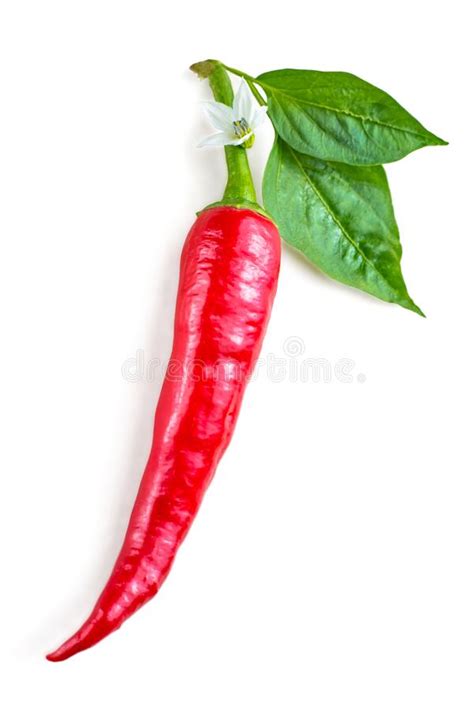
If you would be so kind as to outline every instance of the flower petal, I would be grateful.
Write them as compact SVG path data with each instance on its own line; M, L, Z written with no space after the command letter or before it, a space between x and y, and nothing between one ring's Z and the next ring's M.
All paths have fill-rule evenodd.
M233 106L233 114L234 120L240 120L243 118L250 124L253 112L253 102L254 100L247 82L242 78L240 85L234 99Z
M203 102L203 108L212 126L220 131L227 131L231 126L232 128L233 114L232 109L227 105L214 101Z
M203 147L216 146L222 146L230 144L230 138L228 133L223 132L219 132L208 136L201 141L197 146L199 148Z
M264 120L267 113L267 106L259 106L254 112L254 113L251 126L253 129L257 128Z

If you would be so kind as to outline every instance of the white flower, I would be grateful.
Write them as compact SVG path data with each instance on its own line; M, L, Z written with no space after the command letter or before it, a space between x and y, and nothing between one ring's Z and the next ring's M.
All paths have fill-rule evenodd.
M246 81L242 79L234 99L232 108L222 103L214 101L204 102L204 109L211 124L218 132L209 136L199 143L198 147L210 146L239 145L249 148L253 145L255 129L260 125L266 115L266 106L257 106Z

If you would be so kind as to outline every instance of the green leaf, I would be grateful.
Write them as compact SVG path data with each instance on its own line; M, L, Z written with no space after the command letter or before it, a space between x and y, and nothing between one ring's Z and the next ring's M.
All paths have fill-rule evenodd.
M387 93L349 73L285 69L264 73L255 80L267 93L269 114L278 134L297 151L323 159L355 165L372 165L396 161L414 150L429 145L446 145L447 143L427 130Z
M400 268L401 250L398 228L395 220L388 183L382 166L361 167L323 161L297 152L278 137L272 149L264 174L263 193L265 207L278 225L282 238L332 278L371 294L385 301L396 303L417 313L424 315L408 294Z

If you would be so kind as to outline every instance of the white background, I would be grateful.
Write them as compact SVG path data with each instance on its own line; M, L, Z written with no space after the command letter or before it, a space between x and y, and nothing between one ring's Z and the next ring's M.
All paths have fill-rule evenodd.
M468 67L471 23L460 2L316 2L230 3L201 0L196 3L88 0L3 1L0 12L1 272L2 331L0 702L7 709L154 706L169 709L252 709L290 707L301 709L473 709L472 675L474 621L472 435L472 130L472 74ZM159 596L96 648L55 666L42 658L78 626L93 604L117 553L148 450L159 379L132 384L121 376L122 363L143 348L147 361L169 355L179 252L196 210L220 197L225 179L221 152L194 148L209 130L198 107L209 91L186 69L190 63L213 56L255 74L283 66L350 71L390 92L432 131L451 142L448 148L427 148L387 167L404 247L403 267L410 293L428 315L427 320L329 281L285 248L278 295L262 356L282 356L287 338L298 338L304 357L326 358L332 369L330 383L274 382L264 372L249 387L237 431L194 525ZM264 127L250 158L258 181L271 141L271 125ZM354 361L353 383L339 382L333 368L342 357Z

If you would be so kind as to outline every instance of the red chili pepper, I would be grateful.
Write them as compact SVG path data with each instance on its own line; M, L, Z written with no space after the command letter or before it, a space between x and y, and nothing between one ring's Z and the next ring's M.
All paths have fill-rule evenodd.
M177 551L190 527L218 463L233 433L246 385L260 351L276 290L280 261L280 238L275 224L260 212L242 206L255 201L244 147L226 149L230 179L223 199L228 204L209 208L201 213L189 233L182 252L176 311L173 350L157 408L152 446L123 546L111 575L90 616L79 630L57 650L47 656L49 660L60 661L95 644L116 629L156 593L167 576ZM210 78L215 95L230 100L228 79L216 69Z

